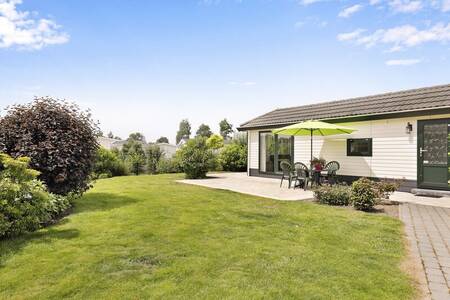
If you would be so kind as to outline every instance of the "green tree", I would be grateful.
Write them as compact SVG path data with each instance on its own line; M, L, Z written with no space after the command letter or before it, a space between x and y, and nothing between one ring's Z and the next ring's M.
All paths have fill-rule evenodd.
M225 140L230 138L230 135L234 132L233 129L233 125L228 122L227 119L223 119L219 124L220 130L220 134Z
M223 147L224 145L224 140L222 136L216 134L212 134L206 141L207 145L210 149L217 150Z
M209 138L212 134L212 132L209 126L205 124L201 124L198 129L196 133L197 138L198 137L202 137Z
M127 163L129 167L129 169L133 174L138 175L144 171L146 162L146 155L143 147L143 143L132 139L127 141L122 147L121 156Z
M188 120L187 119L183 119L180 123L179 125L179 129L176 136L176 143L178 144L181 140L183 138L190 138L191 132L191 126Z
M130 151L127 157L127 161L130 169L133 174L138 175L144 172L145 166L146 161L145 152L136 151L138 150L136 149L132 149L134 150Z
M197 137L194 139L189 140L183 148L179 151L181 168L185 173L186 178L191 179L205 178L208 171L213 169L215 166L215 158L213 154L211 148L210 150L206 144L206 139L202 137Z
M161 136L163 137L158 138L156 141L156 143L169 143L169 141L167 137Z
M107 135L108 138L114 139L121 140L121 138L117 136L115 136L112 132L111 130Z
M145 137L142 133L136 132L135 133L131 133L128 138L128 140L138 141L139 142L146 143L146 141Z
M161 159L164 155L164 152L156 145L152 145L147 148L147 168L148 172L152 174L156 174L158 170L158 166Z
M247 133L245 132L237 132L239 133L235 133L232 139L232 143L238 144L241 145L247 146L248 142L248 140Z

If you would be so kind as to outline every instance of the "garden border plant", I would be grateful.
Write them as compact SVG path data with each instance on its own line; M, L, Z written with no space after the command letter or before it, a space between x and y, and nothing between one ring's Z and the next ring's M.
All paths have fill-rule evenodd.
M64 196L48 193L46 186L41 181L37 179L39 172L30 168L29 169L30 159L26 157L22 157L15 159L6 154L0 153L0 238L19 235L25 232L35 231L41 227L53 223L62 216L68 212L71 207L71 196Z
M314 197L318 202L323 204L344 206L351 205L357 210L368 211L373 210L374 206L380 203L384 199L389 199L389 196L399 188L400 184L397 180L389 181L388 180L374 181L363 177L353 182L351 186L341 185L335 185L331 186L327 185L314 188Z

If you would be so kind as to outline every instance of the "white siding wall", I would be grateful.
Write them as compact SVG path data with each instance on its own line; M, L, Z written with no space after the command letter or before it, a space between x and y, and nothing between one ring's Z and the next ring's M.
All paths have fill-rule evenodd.
M257 131L249 131L248 134L249 141L248 146L248 155L249 153L248 162L248 168L253 169L258 169L259 167L259 161L258 163L259 157L259 132Z
M450 115L440 115L438 116L428 116L404 118L380 120L346 123L341 125L352 127L359 130L350 135L341 135L325 137L314 136L313 150L313 155L317 157L322 157L328 161L335 160L341 163L340 175L363 176L385 178L383 177L396 178L404 178L410 180L417 180L417 121L421 119L427 119L450 118ZM373 157L348 157L346 153L346 140L349 138L373 138ZM310 137L296 136L294 144L294 162L299 161L309 165L310 155ZM249 158L249 168L258 169L258 131L250 131ZM410 135L406 133L406 126L409 121L413 126L413 131Z

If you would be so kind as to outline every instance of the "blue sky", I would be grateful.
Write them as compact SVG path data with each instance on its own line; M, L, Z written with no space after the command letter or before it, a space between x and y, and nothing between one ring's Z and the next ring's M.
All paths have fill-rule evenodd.
M215 132L220 120L226 117L235 125L276 108L432 85L450 83L450 0L413 1L401 0L334 1L330 0L172 0L87 1L77 0L0 0L0 109L15 103L29 102L35 96L48 95L77 102L84 108L90 108L105 133L111 131L123 137L134 131L141 131L152 141L163 134L173 141L180 119L190 119L194 132L200 123L209 124Z

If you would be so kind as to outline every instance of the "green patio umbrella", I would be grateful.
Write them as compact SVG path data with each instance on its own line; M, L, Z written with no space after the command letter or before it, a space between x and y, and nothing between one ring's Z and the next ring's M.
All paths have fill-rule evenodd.
M294 136L311 136L311 162L313 158L313 135L324 136L344 134L349 134L357 130L352 128L314 120L309 121L302 122L281 128L272 130L274 134Z

